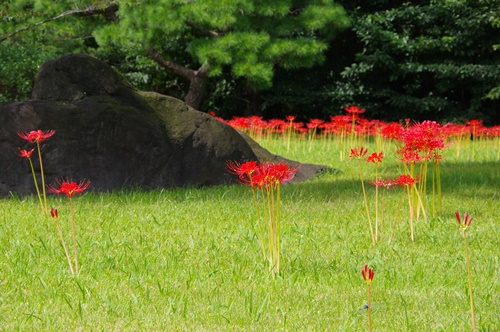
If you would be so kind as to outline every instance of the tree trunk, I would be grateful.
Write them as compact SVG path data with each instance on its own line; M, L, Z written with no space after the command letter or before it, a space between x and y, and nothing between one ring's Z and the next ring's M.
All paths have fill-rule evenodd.
M198 110L206 94L208 87L208 73L209 67L204 65L203 65L197 70L190 69L166 59L153 47L150 47L146 49L151 58L156 61L159 65L173 73L189 81L189 89L187 94L184 99L187 104L193 108Z

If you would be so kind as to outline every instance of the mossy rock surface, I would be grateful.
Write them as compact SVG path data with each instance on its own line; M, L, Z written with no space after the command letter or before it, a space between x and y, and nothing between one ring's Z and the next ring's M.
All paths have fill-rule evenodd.
M89 56L72 54L42 64L36 79L31 101L0 103L0 194L5 195L10 193L25 194L35 193L29 162L17 156L18 148L30 149L35 146L19 138L16 132L26 132L37 129L57 131L54 136L42 143L42 152L46 182L53 183L56 179L67 178L75 180L90 179L93 190L106 191L138 186L147 189L192 186L216 185L236 182L235 177L227 172L226 163L230 160L243 161L250 160L286 162L294 166L300 164L274 155L261 147L248 136L219 121L211 116L193 109L180 100L152 92L137 91L119 74L106 64ZM293 181L305 181L326 168L316 165L303 165ZM33 153L32 160L38 172L38 157Z

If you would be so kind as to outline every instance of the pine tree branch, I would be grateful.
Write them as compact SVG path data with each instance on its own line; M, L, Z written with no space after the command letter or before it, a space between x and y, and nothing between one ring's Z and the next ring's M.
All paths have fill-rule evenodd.
M184 78L189 81L195 76L196 72L195 70L187 68L174 62L168 60L163 57L155 47L149 47L145 49L150 56L150 57L161 66L165 68L175 74Z
M105 7L99 6L90 6L84 9L77 9L69 10L57 16L41 21L35 23L12 32L0 38L0 43L20 33L37 27L38 26L69 16L79 16L83 17L97 15L103 15L107 21L118 22L118 17L115 15L118 10L118 3L112 2Z

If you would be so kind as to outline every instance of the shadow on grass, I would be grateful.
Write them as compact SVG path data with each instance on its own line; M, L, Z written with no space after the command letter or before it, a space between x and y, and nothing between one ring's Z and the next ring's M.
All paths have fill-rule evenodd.
M442 194L457 193L466 197L472 196L477 197L486 197L490 198L500 194L500 163L488 161L490 162L446 162L442 164L440 170ZM282 192L286 195L299 195L304 198L321 199L337 197L346 199L357 198L362 195L360 182L359 179L346 179L342 172L335 174L326 174L309 181L290 185L291 188L287 188ZM387 167L381 177L395 179L398 175L403 173L397 171L399 167L396 165ZM432 191L432 167L430 165L427 180L427 188L428 192ZM365 182L367 193L374 191L374 187L368 183L372 180L369 176L365 176Z

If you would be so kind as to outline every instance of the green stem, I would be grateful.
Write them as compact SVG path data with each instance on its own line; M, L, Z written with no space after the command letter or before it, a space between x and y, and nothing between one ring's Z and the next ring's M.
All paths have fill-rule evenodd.
M56 226L61 242L62 243L65 254L66 257L69 265L70 270L72 274L75 274L67 248L62 232L58 223L57 220L55 220Z
M369 327L369 331L372 332L372 325L371 308L371 295L370 288L370 284L368 281L367 285L368 303L367 302L368 309L367 307L368 313L368 319Z
M376 190L376 194L375 211L375 241L378 241L378 236L379 238L378 231L378 202L379 188L377 185L375 189ZM375 180L377 184L378 181L378 164L376 164L376 176Z
M79 270L78 265L77 246L75 226L75 223L74 210L71 197L70 200L70 210L72 225L72 230L73 248L75 264L75 273L78 274Z
M369 223L370 232L372 240L372 244L376 243L375 242L375 238L371 220L369 210L364 182L362 170L361 165L361 163L358 159L359 168L360 172L360 176L362 187L364 199L366 214L367 212L367 216Z
M399 217L399 213L400 213L404 196L404 192L403 191L399 202L396 216L394 222L393 226L389 240L389 244L392 241L394 234L397 222Z
M259 211L257 199L257 196L255 192L255 188L253 186L252 189L252 194L257 217L259 230L263 256L264 258L266 257L265 248L264 234L263 227L263 222Z
M466 233L465 229L462 229L465 246L466 262L467 266L468 278L469 298L470 302L471 318L472 328L473 332L477 331L474 312L474 305L472 287L471 267L470 263L470 259L467 240L466 237Z
M34 168L33 164L30 158L28 158L30 165L34 182L37 193L41 206L42 211L43 215L45 213L44 206L42 200L42 199L38 185Z
M414 228L413 224L414 212L414 208L412 202L412 196L410 190L410 186L405 186L407 187L408 199L409 206L410 220L410 227L411 237L412 243L414 240Z
M39 142L37 140L37 147L39 159L40 168L42 185L43 196L44 204L44 213L48 213L47 201L46 196L45 182L44 177L43 163L42 161L41 150Z
M280 266L280 257L281 239L280 235L281 229L280 208L280 192L281 184L279 183L277 184L276 197L276 204L275 208L276 214L276 226L277 224L276 234L277 240L276 238L277 259L277 267L276 272L280 273L279 272Z
M439 212L442 216L442 195L441 186L440 167L440 163L438 162L435 164L436 172L437 185L438 203Z

